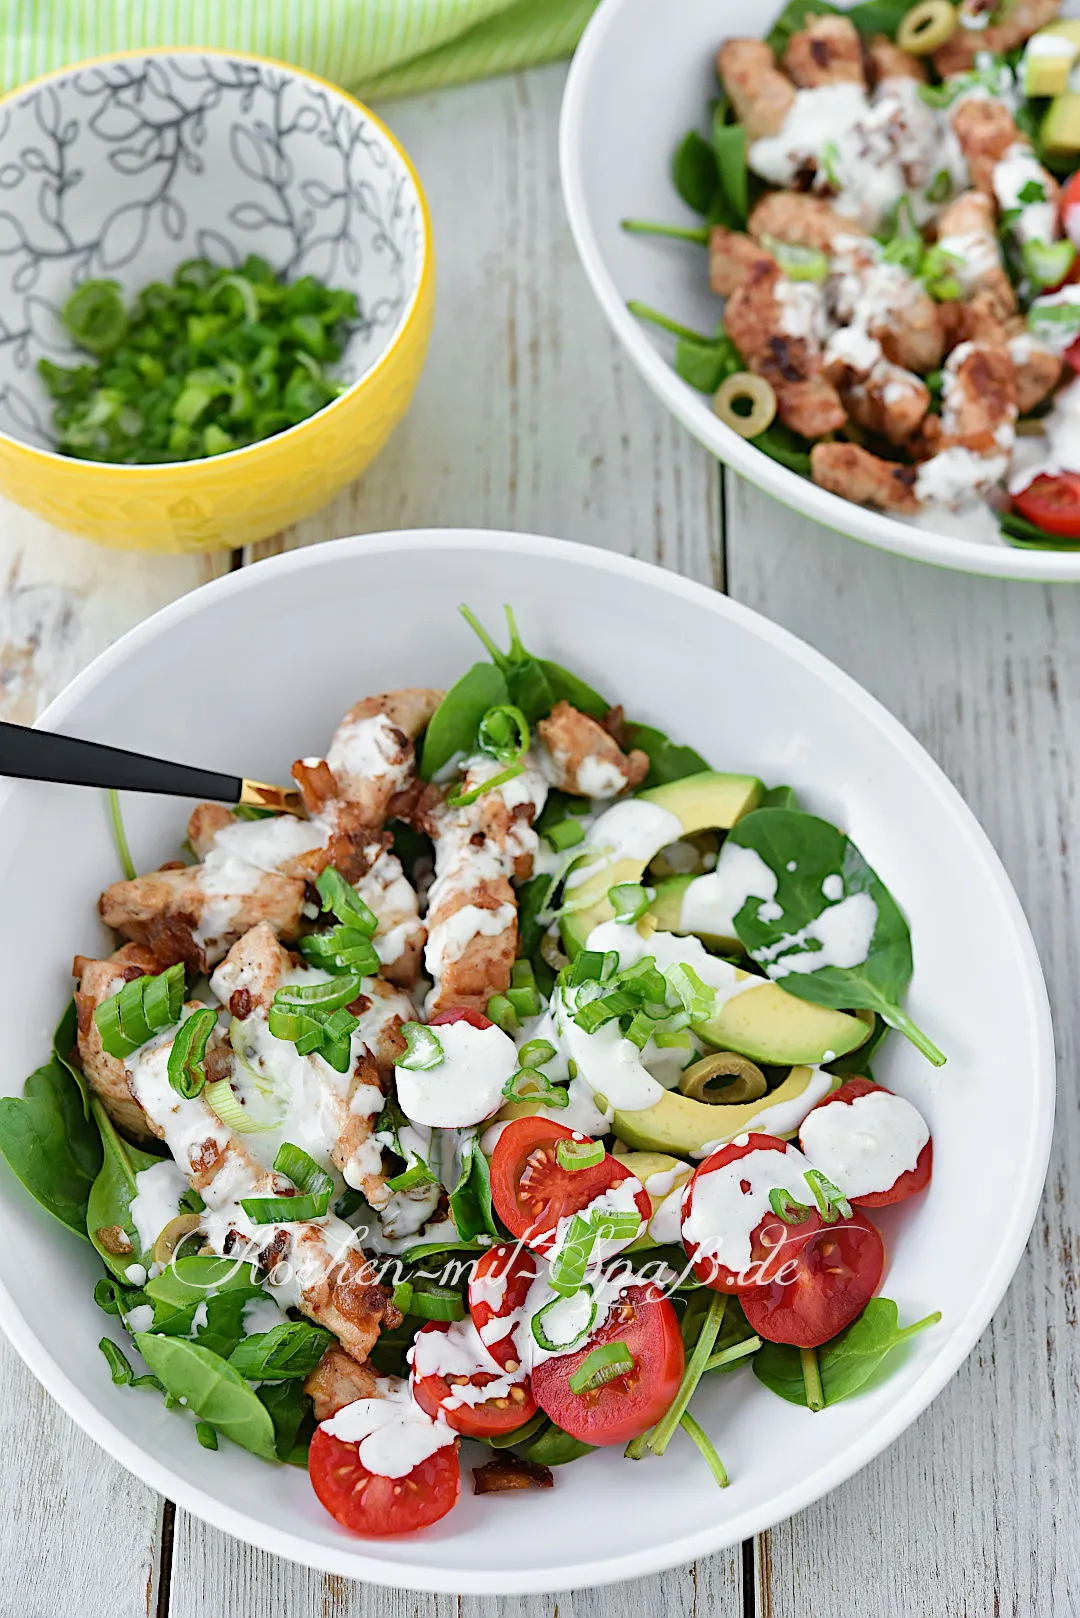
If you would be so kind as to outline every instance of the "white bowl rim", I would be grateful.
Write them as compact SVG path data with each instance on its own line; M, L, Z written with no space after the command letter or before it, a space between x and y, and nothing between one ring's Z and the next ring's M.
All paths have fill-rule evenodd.
M1017 1165L1018 1177L994 1264L952 1336L890 1412L840 1456L772 1498L770 1504L659 1547L560 1568L538 1563L509 1572L415 1565L408 1560L406 1539L400 1560L373 1560L360 1549L320 1545L261 1523L258 1517L213 1497L140 1450L72 1384L0 1280L0 1326L30 1370L81 1428L139 1479L208 1523L267 1551L309 1567L386 1586L474 1594L518 1594L586 1587L654 1574L716 1552L766 1530L837 1487L891 1444L925 1409L967 1357L997 1307L1020 1260L1039 1205L1050 1153L1055 1101L1055 1055L1049 1003L1035 944L1017 895L986 833L947 776L904 726L847 674L797 637L725 595L649 563L582 544L521 533L446 528L354 536L290 551L211 581L152 614L103 651L43 710L36 727L55 730L79 699L128 656L216 598L245 591L253 579L331 564L343 556L372 557L388 551L471 548L497 554L512 552L639 579L745 627L820 678L879 728L966 834L985 881L1009 912L1025 966L1018 993L1033 1030L1034 1124L1027 1160ZM12 780L0 803L21 784Z
M1047 582L1080 582L1080 552L1026 550L971 541L921 528L847 501L774 461L713 415L703 422L697 401L684 395L685 385L645 336L639 321L629 312L609 272L594 231L586 198L580 158L588 148L589 89L592 75L599 70L607 36L625 0L601 0L582 35L567 78L560 115L559 160L563 198L576 247L591 287L614 333L651 389L674 415L710 452L785 506L839 533L892 553L951 570L986 576Z
M372 365L353 381L344 392L309 416L281 432L214 456L168 462L126 463L75 461L87 471L99 468L110 475L153 474L238 460L271 445L289 440L323 418L369 382L391 360L411 322L423 287L433 271L432 223L426 195L409 153L379 115L347 90L313 72L274 57L230 48L176 45L138 47L101 54L62 65L25 82L0 95L0 114L23 94L76 73L120 61L185 56L211 56L275 67L295 79L308 81L364 112L381 141L400 159L419 209L420 249L414 285L385 346ZM0 440L49 463L72 465L73 457L20 440L0 428Z

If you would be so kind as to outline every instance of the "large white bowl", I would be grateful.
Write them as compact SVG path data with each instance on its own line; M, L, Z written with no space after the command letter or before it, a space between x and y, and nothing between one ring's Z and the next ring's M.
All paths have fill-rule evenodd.
M707 128L708 104L718 94L713 60L718 46L729 36L767 34L784 0L602 0L577 49L566 88L560 128L560 160L564 196L572 232L588 278L614 331L653 392L709 450L779 501L835 530L885 550L960 571L1033 580L1080 581L1080 552L1016 549L995 537L977 537L970 524L947 514L939 529L926 528L853 504L779 465L723 424L712 411L709 399L682 381L671 367L672 338L636 320L626 309L627 300L639 298L699 332L715 328L719 303L710 290L702 248L623 232L619 221L631 217L700 225L675 193L670 176L670 156L689 127ZM1076 0L1069 0L1065 11L1078 11Z
M819 1416L786 1405L744 1373L712 1380L694 1404L732 1473L728 1491L715 1490L694 1447L678 1442L663 1460L631 1466L615 1450L560 1470L552 1493L474 1499L471 1495L438 1527L416 1538L367 1543L347 1536L319 1506L302 1471L269 1465L228 1444L210 1454L154 1394L113 1387L95 1344L108 1324L90 1297L99 1262L1 1171L0 1321L27 1364L86 1431L143 1480L217 1526L310 1566L377 1582L456 1592L511 1592L579 1586L653 1572L741 1540L797 1510L847 1478L907 1428L956 1370L989 1320L1021 1255L1044 1180L1055 1095L1052 1034L1038 959L1019 904L987 839L944 775L900 725L845 675L785 632L717 593L646 565L591 549L528 536L449 531L368 536L294 552L224 578L169 606L111 646L46 712L44 726L268 780L284 779L294 757L322 749L340 713L361 695L406 683L447 684L479 651L453 606L463 597L496 629L502 601L514 602L528 644L568 664L637 717L664 726L720 766L795 784L808 803L846 826L910 915L917 963L911 1012L950 1056L940 1072L895 1038L878 1075L920 1104L933 1126L936 1165L930 1193L890 1224L891 1266L884 1286L908 1321L941 1307L943 1323L914 1340L887 1381ZM49 1033L70 991L69 960L100 941L94 901L117 867L100 796L80 789L11 782L0 794L0 883L9 924L0 932L0 975L10 1009L0 1032L1 1088L12 1094L46 1052ZM127 813L136 861L144 867L175 855L188 805L129 797Z

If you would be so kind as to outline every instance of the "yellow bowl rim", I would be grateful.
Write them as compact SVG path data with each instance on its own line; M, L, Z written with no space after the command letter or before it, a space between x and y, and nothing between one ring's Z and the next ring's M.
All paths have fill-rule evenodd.
M23 83L0 96L0 113L28 91L77 72L123 60L170 57L179 55L214 56L278 68L297 78L310 81L362 111L401 159L418 200L423 228L422 251L415 284L387 347L372 366L343 393L309 417L282 432L218 455L171 462L133 463L96 462L37 447L0 430L0 441L22 454L52 465L74 466L91 475L102 473L111 478L117 475L177 473L186 468L202 468L263 451L286 440L293 444L336 408L347 403L389 363L407 333L432 272L433 252L431 216L425 192L408 152L382 119L366 104L341 87L311 71L273 57L221 47L159 46L114 51L60 66Z

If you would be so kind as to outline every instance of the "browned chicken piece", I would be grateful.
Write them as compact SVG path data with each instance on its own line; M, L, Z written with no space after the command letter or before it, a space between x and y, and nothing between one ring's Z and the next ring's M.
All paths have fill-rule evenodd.
M929 409L931 393L920 377L882 358L866 375L861 377L849 371L845 375L842 367L830 368L830 375L850 416L856 423L877 436L897 445L906 443L919 428Z
M355 884L359 896L376 917L378 925L372 940L380 957L381 975L390 983L406 989L413 987L419 975L427 929L420 917L417 892L405 875L400 860L388 850L377 854L369 869Z
M902 514L914 514L920 507L914 492L917 468L884 460L856 445L846 442L816 443L810 451L812 478L818 485L855 503Z
M742 282L753 265L763 260L769 263L775 263L773 256L762 246L748 235L718 225L711 228L709 239L709 274L711 290L719 296L728 297Z
M142 1109L132 1096L124 1063L104 1051L94 1017L95 1007L119 991L121 985L148 973L155 974L161 969L152 954L142 946L129 942L106 961L76 956L72 972L78 981L75 997L77 1016L77 1052L89 1085L102 1103L112 1122L132 1140L144 1142L155 1138Z
M635 749L626 754L603 726L565 701L560 701L537 727L545 755L545 773L556 788L573 795L591 798L610 798L641 783L649 772L650 762L646 753Z
M926 68L922 60L903 50L885 35L877 35L871 41L867 49L875 85L889 79L907 78L925 82L927 78Z
M837 240L867 236L867 232L855 221L835 211L827 199L806 193L771 191L762 196L751 212L748 225L750 234L760 240L770 237L787 244L804 246L827 252L833 251Z
M1058 15L1061 0L1016 0L1000 21L981 29L957 28L950 38L933 55L934 68L943 77L970 69L979 53L986 52L1004 54L1014 49Z
M962 99L951 114L951 123L968 166L972 185L993 196L993 168L1020 137L1012 113L1004 103L994 99Z
M192 813L187 824L187 839L196 858L201 861L210 853L220 832L238 823L231 809L222 804L205 802L198 805Z
M1014 367L1018 413L1022 417L1035 409L1057 386L1064 369L1065 360L1034 340L1026 332L1010 338L1007 345Z
M357 806L360 821L377 828L385 823L391 798L410 783L415 769L414 742L428 724L444 693L430 688L405 688L365 699L349 710L335 731L325 760L336 782L337 796Z
M834 15L808 17L805 29L791 35L782 64L797 86L810 88L839 83L855 83L866 87L865 66L861 39L853 23L846 17Z
M800 300L818 295L818 289L809 283L789 283L774 264L763 261L755 264L727 302L724 325L749 369L769 381L776 394L778 415L785 424L805 437L816 438L842 426L847 416L835 388L822 373L823 358L820 343L800 314L796 316L786 300L795 292Z
M953 350L946 363L943 390L942 424L944 443L960 444L982 456L1000 455L1010 449L1017 413L1017 391L1014 365L1006 348L997 345L966 343Z
M1003 320L993 294L982 292L965 301L951 301L938 305L939 320L945 340L946 349L950 351L964 341L1002 347L1006 346L1009 336L1009 326L1016 317L1010 317L1009 321ZM1021 319L1021 330L1027 330Z
M239 1206L239 1197L288 1195L289 1182L254 1159L244 1139L224 1126L203 1095L183 1098L169 1083L167 1070L171 1039L139 1051L115 1065L101 1050L93 1019L95 1007L116 992L116 961L81 960L78 992L79 1049L88 1081L112 1115L118 1100L119 1075L126 1080L129 1100L141 1113L134 1134L161 1138L173 1147L176 1162L207 1205L202 1225L209 1244L219 1255L257 1263L309 1317L333 1331L349 1353L364 1361L383 1324L398 1325L402 1318L377 1280L350 1227L330 1216L324 1222L252 1227ZM217 1042L206 1058L209 1075L215 1055L228 1048Z
M737 38L726 41L718 51L716 61L718 75L750 142L778 133L795 99L795 87L791 80L778 69L773 52L767 43L759 38Z
M518 940L516 898L507 878L500 876L476 882L469 890L451 894L429 917L429 971L433 964L438 967L436 984L424 1007L429 1017L456 1006L483 1011L493 994L505 992L510 982L511 968L516 957ZM451 934L454 918L467 909L474 913L475 927L471 928L466 942L458 955L442 955L444 938Z
M315 1418L319 1423L328 1420L345 1406L358 1400L377 1396L376 1373L370 1365L361 1364L334 1343L327 1349L319 1363L304 1381L304 1391L312 1398Z
M922 285L899 266L882 264L880 248L869 238L849 237L838 242L828 286L831 312L842 328L865 323L866 331L880 346L887 359L904 370L924 374L940 365L943 347L939 308ZM836 336L843 349L843 330ZM865 297L868 307L864 313L861 306Z
M985 292L999 318L1004 319L1016 311L1016 296L1003 262L997 232L996 208L993 199L984 192L974 190L965 192L944 207L938 219L938 245L955 258L955 274L966 297Z

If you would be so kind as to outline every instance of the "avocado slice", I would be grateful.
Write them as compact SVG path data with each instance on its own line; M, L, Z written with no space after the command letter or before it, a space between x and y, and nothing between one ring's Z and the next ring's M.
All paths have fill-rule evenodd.
M754 1102L739 1104L711 1104L699 1102L674 1091L666 1093L653 1107L637 1111L615 1111L613 1127L621 1140L631 1147L650 1153L698 1154L752 1129L785 1137L794 1136L807 1112L839 1086L842 1080L807 1066L796 1066L776 1090Z
M693 1173L693 1165L663 1152L630 1150L621 1145L613 1154L641 1183L648 1190L646 1182L656 1174L667 1174L677 1170L677 1179L672 1183L671 1192L681 1188ZM631 1245L628 1251L635 1251L659 1245L656 1239L646 1228ZM662 1198L649 1193L653 1216L669 1191Z
M1080 52L1080 19L1071 19L1044 29L1030 38L1023 58L1024 92L1027 97L1054 97L1067 90L1070 70Z
M638 882L651 859L676 838L709 829L728 829L759 803L764 790L762 782L754 777L705 771L616 802L595 823L589 837L596 848L603 848L607 838L617 851L613 857L598 859L588 855L569 873L567 894L576 908L561 917L563 945L572 957L583 947L591 930L614 915L607 894L614 885ZM654 812L637 815L632 837L626 834L635 806L650 805ZM574 885L574 871L586 874Z
M808 1002L786 992L777 984L761 977L758 986L731 997L709 1021L694 1025L694 1032L718 1049L733 1051L769 1065L816 1064L847 1054L865 1043L872 1031L870 1025L856 1016ZM739 971L740 982L754 975Z
M1048 153L1068 154L1080 151L1080 92L1066 91L1053 99L1043 119L1040 132L1043 145Z
M680 875L668 878L656 885L654 898L649 907L649 914L656 918L658 929L679 935L694 934L708 946L727 954L742 954L742 944L732 933L715 932L700 922L694 924L693 904L695 884L709 884L710 874L703 875Z

